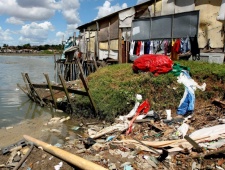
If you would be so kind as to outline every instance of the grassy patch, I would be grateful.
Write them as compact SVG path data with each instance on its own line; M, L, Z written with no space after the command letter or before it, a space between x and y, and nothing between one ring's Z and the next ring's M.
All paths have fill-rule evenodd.
M141 94L144 99L148 98L151 104L151 109L157 110L168 109L176 109L183 95L184 87L176 82L176 77L170 73L160 75L156 77L151 73L148 72L136 74L132 72L132 64L117 64L104 67L99 69L88 77L88 83L90 91L99 111L98 116L103 119L110 121L119 115L127 114L133 108L136 94ZM206 63L190 61L178 61L179 64L190 68L190 73L193 79L201 85L204 81L207 85L206 92L196 91L196 102L198 99L209 100L215 97L223 96L225 93L225 69L224 65ZM86 108L90 105L88 98L79 98L76 102L79 107ZM83 115L89 115L88 111L82 112Z

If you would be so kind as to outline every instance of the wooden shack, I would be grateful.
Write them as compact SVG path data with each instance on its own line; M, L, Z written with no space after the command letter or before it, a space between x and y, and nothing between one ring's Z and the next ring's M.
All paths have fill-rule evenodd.
M127 8L104 17L82 25L77 28L80 32L81 39L80 48L81 52L89 58L94 58L101 61L106 60L110 63L124 63L128 62L129 54L129 45L131 33L131 27L133 18L143 18L150 17L149 6L154 5L154 1L147 1L147 2L137 5L133 7Z
M171 14L172 18L169 24L173 22L173 17L180 17L183 13L187 16L196 16L192 17L196 21L194 24L190 22L190 30L192 25L195 30L198 41L199 48L204 52L214 52L221 53L218 55L224 56L224 21L219 15L224 15L224 11L221 10L225 0L215 0L211 1L203 0L190 0L186 1L182 0L149 0L149 1L121 10L104 17L82 25L77 28L80 32L80 35L82 40L79 48L84 56L88 58L93 58L99 61L108 61L114 63L125 63L129 62L131 57L129 53L130 45L134 35L134 21L143 20L158 20ZM176 33L181 30L185 27L177 28L177 25L172 25L172 30ZM165 38L174 38L173 35L163 37L159 36L155 36L154 39L161 40ZM168 28L159 22L159 31ZM149 37L149 31L141 30L146 36L148 40ZM187 30L187 37L189 33L189 30ZM160 35L164 35L159 32L157 33ZM199 10L199 14L195 12Z

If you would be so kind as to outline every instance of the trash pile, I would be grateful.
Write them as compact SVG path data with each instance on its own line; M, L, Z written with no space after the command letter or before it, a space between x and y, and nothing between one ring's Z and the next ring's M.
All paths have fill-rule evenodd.
M30 137L25 136L24 139L8 147L1 149L3 155L7 158L4 164L1 160L0 165L1 169L37 169L44 166L48 167L52 164L52 169L65 169L69 167L76 167L79 159L84 159L90 162L99 169L122 170L173 169L182 169L186 168L194 170L201 169L225 169L225 162L224 158L225 148L225 103L222 101L214 100L211 105L206 106L185 117L173 117L170 109L159 111L150 110L150 104L147 99L143 100L141 94L136 94L136 102L129 114L117 118L113 124L101 123L87 123L72 127L70 132L64 138L65 142L62 144L57 143L53 145L45 143L42 147L42 142L30 141ZM50 120L43 126L50 127L49 131L53 133L59 133L61 124L66 121L70 121L70 117L62 118L55 117ZM64 153L66 155L69 153L76 157L67 156L63 157ZM89 167L83 167L83 169L93 169ZM75 132L76 137L71 137L74 136L71 132ZM75 161L75 164L72 164L68 161ZM77 133L81 129L82 133ZM53 153L49 147L52 147Z
M9 159L4 164L0 161L0 168L17 167L24 169L37 169L41 167L50 165L54 156L55 162L54 169L70 169L67 167L77 167L81 169L99 170L103 169L116 170L122 170L173 169L187 169L196 170L205 169L212 170L217 169L221 170L225 169L225 105L224 99L214 99L210 104L195 108L195 91L198 89L203 92L206 88L206 83L200 85L190 77L188 68L183 67L178 64L166 64L161 61L159 63L169 67L166 72L170 70L173 74L177 76L177 82L184 85L184 93L175 113L169 108L162 110L155 110L151 109L151 101L144 99L141 94L136 94L136 100L132 110L126 115L122 115L116 118L114 124L86 122L72 128L69 133L59 136L65 140L64 144L58 143L51 145L25 135L25 145L18 148L15 152L7 147L7 149L2 148L3 154L8 155ZM44 125L48 127L50 132L60 134L60 124L71 119L69 118L54 118ZM28 146L32 147L36 145L35 152L31 152L31 156L36 154L40 155L30 159L29 150L25 154L22 150ZM162 73L162 70L154 72L156 76ZM139 64L139 69L143 66Z

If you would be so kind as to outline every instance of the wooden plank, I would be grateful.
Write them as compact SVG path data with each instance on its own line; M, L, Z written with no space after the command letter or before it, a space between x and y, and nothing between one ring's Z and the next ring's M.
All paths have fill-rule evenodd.
M50 82L48 74L44 74L45 77L48 84L49 89L54 103L55 108L57 109L56 98L55 100L54 94L52 89L51 82Z
M202 152L202 148L192 139L187 135L185 135L184 138L195 148L198 152Z
M79 95L88 96L87 92L82 91L69 88L67 88L67 90L69 93L73 93ZM36 88L44 88L42 89L48 88L48 85L46 84L33 84L33 87ZM60 86L52 85L51 86L53 90L64 91L64 88Z

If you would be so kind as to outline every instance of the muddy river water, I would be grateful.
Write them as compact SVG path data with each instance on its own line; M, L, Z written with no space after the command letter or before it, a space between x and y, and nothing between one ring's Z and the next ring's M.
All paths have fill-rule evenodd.
M39 83L46 82L45 78L43 73L47 73L49 75L50 81L55 81L54 60L54 56L19 56L12 55L14 56L8 56L0 55L0 70L1 68L0 75L0 128L10 126L26 119L33 119L44 114L53 114L49 109L43 108L37 105L33 102L17 87L17 83L23 86L25 85L22 77L21 73L28 73L30 78L33 83Z

